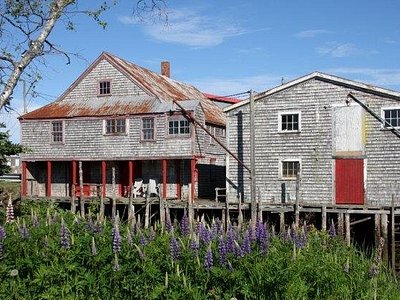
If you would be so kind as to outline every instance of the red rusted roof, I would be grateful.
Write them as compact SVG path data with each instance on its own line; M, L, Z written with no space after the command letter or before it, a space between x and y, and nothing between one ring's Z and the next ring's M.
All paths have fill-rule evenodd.
M128 114L141 114L154 112L154 106L156 103L177 101L196 100L200 101L204 110L207 122L221 125L225 125L225 115L222 110L193 86L174 80L141 67L108 53L103 52L96 60L71 86L57 101L22 116L22 119L66 118L86 116L98 116ZM145 90L150 96L122 97L94 97L95 102L88 99L84 101L78 100L64 100L65 96L88 74L98 63L104 59Z
M216 95L207 93L203 93L204 96L209 99L215 101L222 102L230 104L234 104L239 102L242 100L235 98L231 97L221 96Z

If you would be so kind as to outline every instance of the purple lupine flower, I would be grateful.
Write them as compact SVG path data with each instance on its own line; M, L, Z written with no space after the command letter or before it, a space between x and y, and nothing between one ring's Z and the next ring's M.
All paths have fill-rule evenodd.
M202 223L199 229L199 238L200 240L203 244L208 245L210 242L212 238L210 231L209 231Z
M199 246L199 244L196 239L192 239L191 242L191 249L194 257L198 256Z
M166 224L166 229L168 233L174 232L173 231L174 229L170 219L168 217Z
M220 237L218 246L219 256L219 261L221 266L227 265L226 264L227 251L226 247L225 242L223 238L224 237Z
M113 242L112 245L113 253L115 253L115 254L121 251L121 243L122 241L118 226L119 225L115 224L112 231Z
M156 233L153 227L150 228L149 241L153 241L155 238Z
M199 234L200 231L202 226L203 226L203 223L201 222L196 222L195 229L195 233L198 234Z
M94 237L92 237L92 243L91 248L92 256L96 256L97 254L97 250Z
M266 253L268 249L269 243L269 233L266 229L264 225L260 227L259 238L259 242L260 248L262 253Z
M94 224L92 229L93 233L97 234L102 232L102 227L101 223L97 220L96 221Z
M69 231L64 222L63 217L61 220L60 237L60 243L61 247L65 249L69 249L71 247L70 240L70 235Z
M3 241L0 241L0 260L3 259L4 255L4 252Z
M235 254L238 258L242 258L246 255L245 254L242 249L239 245L240 244L235 243Z
M221 234L223 231L222 225L222 221L218 218L217 217L215 221L216 225L217 235L221 235Z
M306 234L303 232L297 232L293 231L294 233L293 241L296 247L297 248L302 249L306 246L307 240Z
M255 240L256 239L255 232L253 224L249 224L248 228L247 229L247 234L250 241L250 242Z
M204 260L204 268L205 266L206 270L209 270L213 265L213 255L211 249L211 245L210 245L207 250Z
M170 254L173 260L177 260L178 259L180 255L180 251L179 244L175 236L172 236L170 240Z
M21 236L22 239L28 239L30 236L29 232L26 226L25 221L23 221L23 225L19 227L19 232Z
M8 202L8 204L6 210L6 223L10 223L14 221L14 209L12 204L11 197Z
M129 246L132 246L133 245L133 241L131 233L128 227L127 232L127 241Z
M114 272L115 270L116 272L120 270L120 264L119 266L118 256L116 252L115 254L113 268Z
M33 227L38 228L40 225L40 223L38 218L36 214L35 212L34 214L33 210L31 216L32 225Z
M4 241L4 240L6 237L6 232L4 227L2 226L0 226L0 241Z
M335 225L333 219L329 228L328 233L331 237L335 237L337 235Z
M235 233L232 227L230 226L228 229L226 241L226 246L228 253L235 253Z
M241 248L244 254L248 254L251 253L251 243L250 232L247 232L244 237L243 239Z
M186 236L190 234L190 226L189 219L185 211L183 216L181 220L180 227L181 232L183 236Z
M215 221L214 220L211 226L211 229L209 230L210 234L210 239L213 240L217 237L218 233L218 228Z
M93 221L91 217L89 217L85 225L86 230L90 232L94 232L94 225Z
M143 247L147 245L147 241L144 235L141 235L140 240L141 247L142 245Z

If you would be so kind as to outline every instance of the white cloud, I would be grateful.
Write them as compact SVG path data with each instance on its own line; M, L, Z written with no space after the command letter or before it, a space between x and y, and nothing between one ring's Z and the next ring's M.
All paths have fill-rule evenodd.
M297 38L313 38L317 36L318 35L332 33L331 31L321 29L317 29L315 30L307 30L299 32L294 35Z
M141 23L144 27L146 32L152 37L157 40L170 43L184 44L189 46L198 47L210 47L218 45L222 43L228 38L254 32L258 31L269 30L266 28L255 30L247 30L237 25L235 25L221 18L219 19L213 18L206 16L200 15L195 12L188 9L184 9L182 10L173 10L169 11L168 20L168 24L154 23L150 24L146 23ZM127 24L138 24L137 18L124 16L119 18L120 22Z
M320 47L316 49L317 53L323 56L328 55L337 58L347 57L355 54L359 52L359 51L355 45L351 43L339 44L335 42L330 42L332 43L328 43L324 46Z

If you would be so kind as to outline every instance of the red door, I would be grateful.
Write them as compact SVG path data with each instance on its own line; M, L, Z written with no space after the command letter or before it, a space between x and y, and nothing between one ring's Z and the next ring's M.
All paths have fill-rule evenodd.
M336 159L335 162L336 204L353 204L360 205L364 204L364 188L363 159Z

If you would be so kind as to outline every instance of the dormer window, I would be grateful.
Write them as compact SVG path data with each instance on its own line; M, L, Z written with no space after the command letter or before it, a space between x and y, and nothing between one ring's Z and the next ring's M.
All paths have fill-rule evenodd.
M101 80L103 81L99 81L99 91L98 89L99 95L110 95L111 93L111 81L109 80Z

